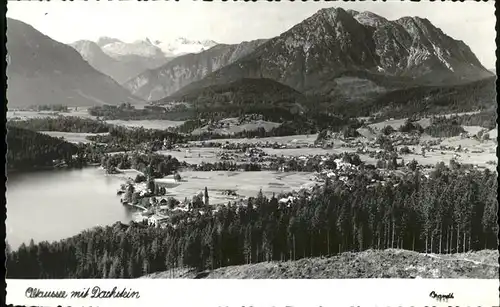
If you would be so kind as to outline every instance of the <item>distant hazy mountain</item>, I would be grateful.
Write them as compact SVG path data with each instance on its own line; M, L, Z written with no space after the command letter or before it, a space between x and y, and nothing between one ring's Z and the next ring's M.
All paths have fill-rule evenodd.
M102 37L97 40L96 44L105 54L121 63L126 67L126 74L119 70L117 72L113 71L113 76L114 74L121 84L122 83L146 70L156 68L161 66L168 62L172 57L167 56L159 47L151 43L148 39L144 40L138 40L130 43L124 42L115 38L106 37ZM108 68L106 65L102 65L96 68L102 71Z
M212 40L194 41L181 37L171 41L165 41L165 42L158 40L152 41L147 38L146 37L146 41L156 46L162 50L167 57L174 57L190 53L198 53L209 49L218 44Z
M496 75L496 68L491 68L493 69L489 69L492 73Z
M17 20L7 18L7 40L8 64L7 68L8 86L7 93L8 103L11 107L50 104L59 104L71 106L87 106L103 104L118 104L122 102L129 102L134 103L140 101L110 77L98 71L89 65L76 50L71 47L53 40L27 24Z
M222 84L245 78L268 78L278 81L304 93L336 95L341 94L347 99L351 99L361 91L366 96L383 93L386 89L412 84L427 84L438 85L463 83L491 76L491 72L485 69L467 45L461 41L454 40L432 25L429 20L416 17L405 17L392 21L369 12L346 11L340 8L326 8L318 12L279 36L269 40L247 56L208 75L200 81L189 84L182 92L215 84Z
M158 47L153 44L148 40L138 40L129 43L121 41L117 39L106 38L102 39L103 38L99 39L97 44L100 46L105 53L112 57L118 57L132 55L154 58L164 58L166 57L162 50Z
M245 56L252 52L267 40L257 40L233 45L220 44L200 53L194 54L187 54L176 58L159 68L146 71L125 83L124 86L137 96L149 100L157 100L165 97L186 85L203 78L208 74Z
M95 42L85 40L81 40L71 44L82 56L86 60L96 69L110 76L121 84L147 70L157 68L165 64L175 57L190 53L198 53L208 49L217 44L216 42L208 40L204 41L192 41L185 38L178 38L174 40L164 42L157 40L153 41L148 38L128 43L115 38L107 37L101 37Z
M206 50L218 44L212 40L194 41L181 37L170 41L152 40L148 38L128 43L114 38L106 37L102 37L98 39L97 43L103 50L107 54L113 57L117 57L129 55L133 55L145 57L166 58L170 58L189 53L198 53Z
M157 58L153 57L134 55L125 55L112 57L104 52L98 44L94 42L86 40L81 40L71 44L72 47L75 48L90 65L99 71L111 77L120 84L139 74L148 69L160 66L166 63L170 59L163 57Z

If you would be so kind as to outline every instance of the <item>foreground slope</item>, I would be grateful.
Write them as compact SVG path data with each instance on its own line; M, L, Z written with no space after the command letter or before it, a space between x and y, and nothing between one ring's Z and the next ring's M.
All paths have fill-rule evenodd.
M213 72L220 68L225 66L252 52L266 40L256 40L233 45L220 44L200 53L193 53L180 56L167 63L159 68L146 71L126 82L124 86L137 96L148 100L158 100L167 96L173 93L192 82L200 80L208 74Z
M168 271L146 275L141 278L179 278L240 279L335 279L348 278L468 278L495 279L499 277L498 250L485 250L481 251L447 255L425 254L405 250L389 249L381 251L370 250L357 253L343 253L337 256L316 258L306 258L295 261L279 262L266 262L245 265L224 267L215 270L198 273L192 270L179 270L175 272Z
M416 17L406 17L391 21L369 12L346 11L340 8L323 9L279 36L269 40L247 56L208 75L203 79L187 86L188 89L204 87L209 85L226 83L243 78L269 78L280 82L307 94L344 94L344 99L349 99L352 93L348 90L354 86L358 91L363 91L365 96L377 95L389 89L418 84L427 84L438 85L463 83L489 77L493 74L485 69L467 45L448 36L431 24L429 20Z
M111 78L97 71L86 62L77 51L71 47L53 40L27 24L17 20L8 18L7 39L8 62L7 71L8 83L7 98L10 107L55 104L71 106L88 106L104 104L118 104L124 102L138 102L139 100L122 87Z

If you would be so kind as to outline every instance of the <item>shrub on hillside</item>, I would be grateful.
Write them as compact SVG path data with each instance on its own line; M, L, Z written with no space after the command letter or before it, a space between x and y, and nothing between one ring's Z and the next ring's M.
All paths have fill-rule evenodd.
M140 174L138 174L135 179L135 181L134 179L135 183L139 183L144 182L146 181L146 177L144 175Z
M424 131L428 134L434 137L452 137L461 135L461 134L466 132L463 128L462 126L453 124L443 123L445 124L438 123L434 124L433 124L425 129Z
M387 125L380 131L385 135L389 135L397 131L392 127L393 126Z
M414 159L408 163L408 168L413 171L415 171L416 170L418 166L418 162Z
M422 133L424 130L421 126L420 124L407 120L399 129L400 132L407 133L414 132L418 132Z

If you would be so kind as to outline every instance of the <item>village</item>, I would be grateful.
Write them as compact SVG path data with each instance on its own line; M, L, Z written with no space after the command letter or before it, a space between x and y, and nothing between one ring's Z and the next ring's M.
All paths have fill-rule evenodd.
M380 130L364 127L358 129L358 137L345 137L340 133L330 133L320 139L317 135L295 136L286 138L238 139L200 141L171 145L164 141L159 153L172 155L182 162L183 168L173 175L158 179L137 183L130 178L119 191L122 196L121 202L133 206L143 212L135 219L150 226L157 227L175 226L176 221L214 212L225 206L245 207L249 197L255 197L260 190L254 188L253 193L239 194L235 184L235 188L209 188L201 186L190 190L192 194L170 194L169 189L188 184L190 180L181 179L186 172L230 172L247 174L252 173L271 173L275 175L296 173L309 178L307 183L296 186L294 189L271 194L282 204L289 206L300 196L309 194L327 181L343 181L348 187L350 181L361 171L370 172L370 186L383 185L395 176L402 176L417 169L427 177L439 162L451 165L460 165L465 168L495 168L494 151L496 147L496 139L488 138L488 131L478 130L474 133L463 133L459 136L448 138L434 138L417 131L401 132L395 130L385 134L386 128ZM482 155L493 159L477 159ZM210 202L212 195L218 201ZM181 196L178 200L174 196Z

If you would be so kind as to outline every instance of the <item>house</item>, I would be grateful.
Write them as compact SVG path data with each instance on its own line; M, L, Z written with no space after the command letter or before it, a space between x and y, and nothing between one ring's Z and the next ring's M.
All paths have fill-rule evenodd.
M166 216L155 215L157 214L150 216L148 219L148 225L151 226L157 227L161 225L161 224L169 219L169 218L170 217Z
M289 196L285 198L281 198L278 202L283 204L287 204L289 205L293 203L293 202L296 198L292 196Z

